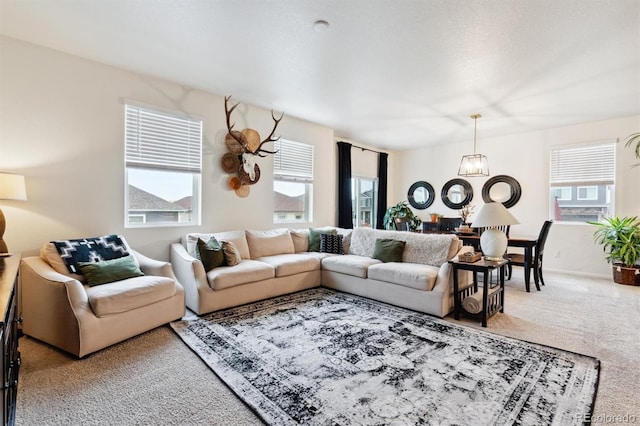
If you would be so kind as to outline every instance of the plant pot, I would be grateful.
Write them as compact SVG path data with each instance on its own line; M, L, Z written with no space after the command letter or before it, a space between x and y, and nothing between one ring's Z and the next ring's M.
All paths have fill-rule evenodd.
M627 285L633 285L640 286L640 267L627 267L620 265L615 264L612 266L613 274L613 279L615 283Z

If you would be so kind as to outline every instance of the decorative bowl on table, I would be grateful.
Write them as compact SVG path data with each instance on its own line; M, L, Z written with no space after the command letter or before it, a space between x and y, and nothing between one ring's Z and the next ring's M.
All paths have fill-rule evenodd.
M473 229L467 226L461 226L463 227L458 227L454 228L454 229L456 233L465 234L471 234L474 232Z

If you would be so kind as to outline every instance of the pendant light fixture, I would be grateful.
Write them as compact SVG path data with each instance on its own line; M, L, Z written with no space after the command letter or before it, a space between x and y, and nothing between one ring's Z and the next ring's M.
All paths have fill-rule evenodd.
M458 175L461 176L470 177L489 176L489 170L487 156L480 154L476 154L476 135L477 119L481 117L480 113L469 116L474 120L474 151L473 155L463 155L459 168Z

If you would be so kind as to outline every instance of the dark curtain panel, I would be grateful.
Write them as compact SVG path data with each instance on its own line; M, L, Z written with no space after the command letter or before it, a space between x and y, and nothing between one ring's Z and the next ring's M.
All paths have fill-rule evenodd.
M384 229L384 217L387 207L387 173L388 153L379 153L378 168L378 195L377 206L376 229Z
M344 142L337 142L338 148L338 227L349 229L353 229L352 212L351 176L351 144Z

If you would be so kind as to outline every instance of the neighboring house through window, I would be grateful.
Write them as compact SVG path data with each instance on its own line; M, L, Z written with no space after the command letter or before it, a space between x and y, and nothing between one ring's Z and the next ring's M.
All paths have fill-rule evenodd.
M376 227L376 211L377 189L377 178L371 178L352 176L352 214L354 227Z
M314 146L289 140L280 139L274 143L274 148L277 152L274 156L274 223L295 222L312 222L312 198L313 184Z
M200 225L200 215L201 148L202 144L202 121L177 113L170 113L128 103L125 106L125 158L126 164L125 207L125 227L146 227L176 225Z
M597 221L614 214L615 154L615 141L606 141L595 143L555 147L551 148L550 169L550 217L557 221L574 222Z

